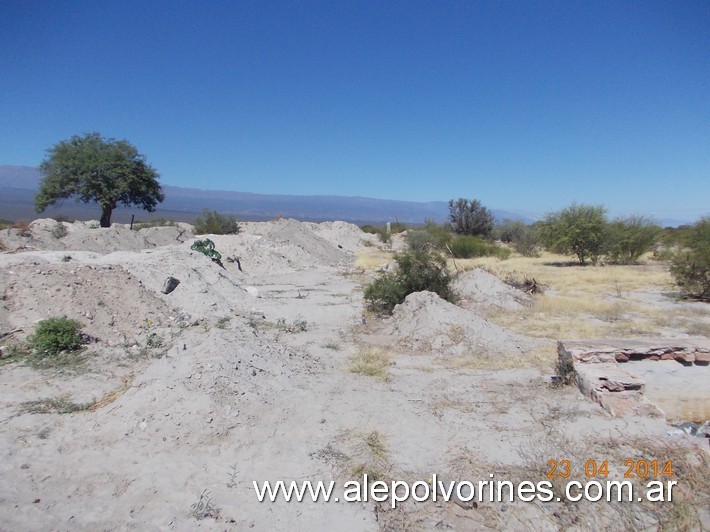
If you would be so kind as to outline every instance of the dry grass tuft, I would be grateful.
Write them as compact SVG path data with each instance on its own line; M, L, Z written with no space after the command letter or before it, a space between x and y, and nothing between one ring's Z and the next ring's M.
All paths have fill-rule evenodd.
M374 270L394 260L394 252L392 251L375 248L367 248L358 252L355 264L355 267L367 271Z
M455 357L442 357L436 360L444 367L455 369L488 370L504 370L524 368L534 368L544 371L551 371L557 359L556 345L550 343L523 354L511 353L493 354L484 349L472 349L470 355Z
M482 267L502 279L526 277L535 279L549 288L546 292L535 296L533 305L516 311L491 311L488 316L491 321L520 333L534 337L555 339L570 338L641 337L658 334L659 329L670 329L700 336L706 335L710 327L710 313L703 307L694 307L691 303L673 305L669 299L667 307L660 308L652 302L645 302L646 295L660 295L661 291L672 290L672 280L666 264L650 264L630 266L564 266L566 257L546 253L539 257L515 257L503 262L487 257L456 262L463 269Z
M373 347L369 347L360 351L351 357L351 362L349 368L350 372L378 378L384 380L388 379L388 367L393 364L391 355L381 349Z

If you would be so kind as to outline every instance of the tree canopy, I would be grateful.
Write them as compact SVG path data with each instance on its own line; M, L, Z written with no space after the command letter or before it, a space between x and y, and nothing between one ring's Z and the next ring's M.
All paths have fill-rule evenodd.
M556 253L576 255L580 264L584 266L589 258L594 264L606 250L607 234L607 225L606 210L601 206L597 206L572 204L571 206L556 212L547 214L539 226L540 238L547 248Z
M450 220L454 230L457 234L486 236L490 235L493 228L494 217L491 212L476 199L470 200L461 198L449 201Z
M80 136L74 136L69 140L61 141L47 151L47 156L40 166L43 179L35 199L36 212L43 212L48 206L56 204L60 200L72 197L85 203L96 202L101 206L101 227L110 227L112 211L118 204L138 206L150 212L154 210L157 204L165 199L158 181L159 175L146 161L145 157L128 141L102 138L100 134L95 132Z

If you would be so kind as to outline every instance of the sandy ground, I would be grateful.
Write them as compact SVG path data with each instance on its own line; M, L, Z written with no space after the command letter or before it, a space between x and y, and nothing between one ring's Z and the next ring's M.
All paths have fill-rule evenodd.
M554 351L553 339L529 338L486 321L484 311L492 305L504 309L529 304L528 298L484 272L463 274L456 282L464 301L456 307L429 293L414 294L386 320L364 314L361 288L375 273L355 268L355 254L377 250L375 238L346 223L308 224L290 220L244 224L239 236L211 236L223 257L224 269L189 246L196 239L188 225L130 231L125 225L99 230L91 224L58 224L52 220L38 220L24 233L3 230L0 239L6 251L0 254L0 333L5 346L24 340L39 319L62 315L82 321L84 332L98 339L87 346L85 363L76 367L37 370L12 360L0 366L0 530L349 530L508 529L512 530L710 528L709 510L707 442L676 431L660 418L613 418L574 388L550 386L551 368L539 365L539 353ZM433 473L450 480L545 480L552 460L571 460L577 478L587 460L608 461L613 475L623 474L625 459L676 459L682 484L676 503L484 502L474 508L438 501L402 503L395 509L378 502L258 502L252 482L287 480L362 480L363 473L382 480L427 481ZM386 379L351 373L351 357L373 348L389 357ZM181 281L171 294L160 292L168 275ZM239 257L242 270L226 259ZM57 413L62 405L73 412Z

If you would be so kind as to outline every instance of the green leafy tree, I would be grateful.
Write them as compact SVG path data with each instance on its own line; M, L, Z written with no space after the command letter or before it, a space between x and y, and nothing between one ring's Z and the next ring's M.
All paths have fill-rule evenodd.
M606 210L601 206L594 206L574 203L569 207L556 212L547 214L539 226L540 239L547 248L554 252L569 255L575 255L581 265L585 265L588 259L595 263L604 252L607 241L607 227Z
M159 174L147 163L145 158L127 140L104 139L97 133L89 133L82 137L74 136L67 141L61 141L47 151L47 156L40 166L43 179L35 199L36 212L43 212L48 206L56 204L60 200L73 197L85 203L96 202L101 206L100 227L110 227L112 211L119 203L127 206L136 205L152 213L158 203L165 199L158 181Z
M651 220L643 216L632 216L625 218L620 218L611 222L608 227L607 257L611 262L619 264L635 264L642 255L650 250L660 237L661 228Z
M490 235L493 228L494 217L489 209L482 205L480 201L475 199L471 200L461 198L449 201L450 220L455 232L459 234L488 237Z
M671 271L676 283L687 296L695 297L706 300L710 299L710 217L704 217L695 224L683 237L684 248L675 254L671 267Z

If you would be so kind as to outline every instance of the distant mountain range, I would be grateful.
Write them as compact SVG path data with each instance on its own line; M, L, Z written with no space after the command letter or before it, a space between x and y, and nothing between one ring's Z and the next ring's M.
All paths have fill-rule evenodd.
M360 224L369 223L377 224L389 221L419 224L430 218L440 223L448 218L448 204L444 202L411 202L360 197L282 195L258 194L243 192L195 189L162 185L166 200L160 204L154 213L148 213L138 208L119 207L114 211L112 222L129 222L132 214L138 220L162 217L177 221L191 221L205 209L215 210L223 214L232 214L240 220L268 220L280 215L305 221L321 221L342 220ZM39 171L36 167L0 165L0 219L11 220L25 219L30 220L42 217L63 217L83 220L100 218L98 205L79 203L73 200L65 200L62 205L48 208L44 213L37 214L34 209L34 197L38 189L41 178ZM511 219L529 222L534 220L520 213L491 209L497 220Z

